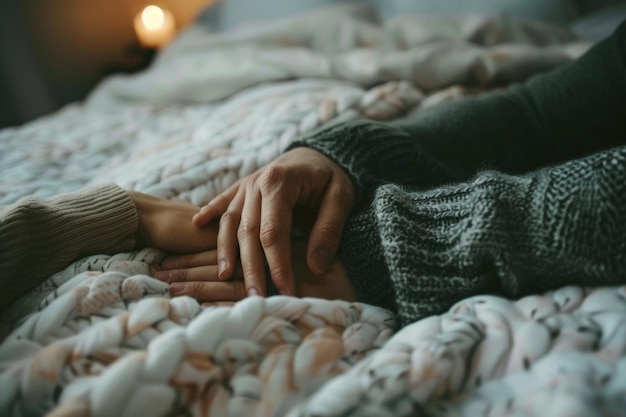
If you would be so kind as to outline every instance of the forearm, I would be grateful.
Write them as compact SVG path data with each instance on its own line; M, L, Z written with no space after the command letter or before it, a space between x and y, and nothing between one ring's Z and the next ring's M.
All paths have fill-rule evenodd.
M623 261L626 243L626 145L552 167L517 176L491 171L483 171L471 181L443 186L427 192L389 184L378 188L370 205L353 215L348 223L340 254L360 300L397 310L402 322L406 324L429 315L442 313L456 302L468 296L493 293L516 297L569 285L593 286L626 284L626 265Z
M414 138L429 152L452 168L460 175L467 178L483 167L490 167L512 173L519 173L621 144L626 142L626 24L622 24L613 36L597 45L577 61L549 73L538 75L525 83L514 86L505 91L490 93L484 96L434 108L410 120L400 121L392 124Z
M91 188L46 199L28 197L11 206L3 208L0 212L0 267L2 271L2 289L0 297L0 308L19 295L38 284L41 280L63 268L76 259L90 254L107 253L115 253L132 249L135 245L135 234L138 224L137 213L133 202L127 192L114 185L109 185Z
M505 91L493 92L477 98L440 106L418 114L413 118L385 124L365 121L351 122L321 131L292 145L309 146L321 152L332 159L350 174L359 194L365 190L386 182L423 187L438 185L453 180L468 179L484 168L491 168L510 173L523 173L546 165L553 164L626 142L626 62L626 23L612 37L596 46L575 63L546 74L539 75L526 83L514 86Z
M469 243L465 257L477 267L482 263L493 269L505 294L516 297L569 285L593 286L606 285L618 285L626 283L626 264L622 261L626 250L626 147L622 146L518 177L489 173L482 174L473 181L471 222L464 238Z

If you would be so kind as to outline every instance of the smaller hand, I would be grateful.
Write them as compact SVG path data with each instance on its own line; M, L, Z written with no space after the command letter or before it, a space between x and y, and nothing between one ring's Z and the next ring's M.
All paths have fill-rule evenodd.
M129 195L135 204L138 216L138 228L136 234L136 248L151 246L168 252L179 253L189 253L216 248L218 226L216 222L207 224L200 228L193 226L189 220L198 212L198 207L185 202L162 199L135 191L129 191Z
M216 250L209 250L203 252L171 257L164 260L160 271L153 271L154 277L162 281L170 283L170 295L175 296L187 295L196 299L200 302L215 302L238 301L246 297L246 291L242 273L240 268L236 269L230 281L219 281L216 262L217 256Z
M246 295L241 267L237 267L233 276L229 281L220 281L218 277L217 264L217 254L215 250L204 252L188 255L170 257L164 260L162 266L163 270L155 273L155 278L171 283L170 294L174 296L185 295L195 298L202 302L209 302L213 305L226 303L243 299ZM327 299L339 299L347 301L356 301L356 293L349 280L341 263L337 259L332 263L327 273L319 275L311 273L306 262L306 241L299 239L291 241L292 251L292 262L295 278L295 295L299 297L315 297Z

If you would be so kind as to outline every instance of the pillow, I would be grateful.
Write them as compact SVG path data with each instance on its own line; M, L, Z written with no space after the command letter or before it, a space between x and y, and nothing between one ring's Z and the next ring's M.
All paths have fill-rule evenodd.
M583 38L595 42L604 39L612 34L622 21L626 20L626 2L612 6L576 20L570 24L570 29Z
M500 15L542 20L560 24L568 23L578 15L577 8L572 0L370 0L376 7L379 15L385 19L401 15L461 15L465 14Z
M203 11L199 16L197 20L198 24L208 27L215 31L225 31L249 22L256 22L286 17L326 6L343 3L355 2L358 0L220 0Z

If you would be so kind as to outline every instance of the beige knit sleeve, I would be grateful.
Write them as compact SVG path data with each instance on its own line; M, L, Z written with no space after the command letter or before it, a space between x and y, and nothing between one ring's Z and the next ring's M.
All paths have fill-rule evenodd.
M136 243L134 235L138 224L137 212L134 204L127 192L115 185L105 185L92 187L46 199L26 197L11 206L0 208L0 308L4 307L18 296L36 285L43 279L65 267L78 258L92 254L111 254L132 249Z

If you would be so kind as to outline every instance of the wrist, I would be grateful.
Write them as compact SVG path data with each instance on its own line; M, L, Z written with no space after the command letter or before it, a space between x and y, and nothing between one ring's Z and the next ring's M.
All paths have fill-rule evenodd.
M148 231L147 224L149 223L148 219L154 210L154 204L155 197L150 196L136 191L128 191L128 193L135 206L137 217L137 227L134 234L135 242L135 248L142 248L150 246L151 240Z

